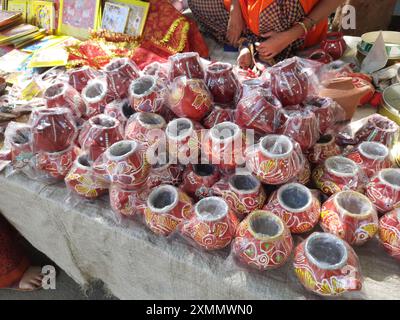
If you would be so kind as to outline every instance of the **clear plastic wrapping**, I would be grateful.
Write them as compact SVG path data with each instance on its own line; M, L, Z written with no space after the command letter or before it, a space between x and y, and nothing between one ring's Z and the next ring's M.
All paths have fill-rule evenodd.
M9 160L14 161L18 161L32 156L32 134L31 127L27 124L14 122L10 122L7 127L4 134L5 139L4 141L3 150L7 150L10 151L10 156Z
M130 118L134 113L134 111L131 107L128 99L117 99L110 103L105 106L104 113L106 115L112 117L116 119L120 122L122 128L125 128L126 124Z
M152 145L158 140L164 136L165 129L167 124L164 118L160 115L153 113L145 113L139 112L130 117L125 129L125 139L137 141L146 146Z
M105 106L116 99L115 95L111 92L107 82L106 78L102 77L97 78L89 81L87 86L83 89L82 93L82 97L86 105L87 109L87 113L85 119L88 119L92 117L100 114L104 112Z
M84 67L77 69L71 69L71 70L67 72L67 74L69 78L68 83L79 92L80 92L85 88L89 81L96 78L99 74L99 72L95 70L88 66L84 66Z
M234 120L235 114L235 110L228 108L221 108L223 107L216 105L218 106L214 106L210 113L203 119L202 123L205 128L210 129L218 124L222 123L223 122L233 122Z
M169 57L169 78L171 82L176 78L181 76L185 76L190 79L199 79L203 80L205 76L204 68L203 67L198 53L192 52L187 52L183 53L178 53L174 55Z
M168 76L169 64L168 62L164 63L157 62L153 62L149 64L143 69L143 74L153 76L158 78L165 83L169 82L168 81Z

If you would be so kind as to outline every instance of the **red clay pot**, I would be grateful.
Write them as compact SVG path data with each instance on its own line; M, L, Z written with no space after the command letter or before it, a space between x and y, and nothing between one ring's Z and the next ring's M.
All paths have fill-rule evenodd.
M134 113L130 106L129 102L126 98L122 100L115 100L105 106L104 113L106 115L116 119L120 122L122 128L125 128L126 124L130 118Z
M68 72L69 80L69 84L73 87L79 92L80 92L85 88L89 81L96 78L97 76L97 72L96 72L91 68L87 66L77 69L73 69Z
M317 143L311 148L307 152L307 158L312 164L316 164L320 165L324 163L326 159L335 156L339 156L342 152L340 148L336 143L335 137L332 135L324 135L326 136L321 136Z
M169 57L170 68L169 73L169 78L172 82L176 77L184 76L190 79L199 79L204 80L205 74L198 53L192 52L187 52L183 53L179 53Z
M381 218L379 222L379 239L385 250L388 254L399 261L400 261L400 214L398 210L395 210L389 213L388 213Z
M219 106L215 106L209 114L203 119L202 123L205 128L210 129L218 124L222 123L223 122L233 122L234 120L235 111L236 110L223 108Z
M132 109L137 112L146 112L159 113L165 106L165 94L166 89L156 77L150 76L142 76L131 83L129 87L128 94L129 99Z
M326 52L322 49L318 49L314 51L308 56L308 59L319 62L324 64L328 64L332 62L333 60L332 56L330 56L330 54Z
M217 167L212 165L193 164L188 166L185 171L183 177L183 182L181 188L184 192L194 199L201 199L206 197L212 195L211 187L220 179L220 173Z
M108 86L106 81L95 79L90 81L89 81L88 85L83 89L82 93L82 97L87 107L87 113L84 119L89 119L92 117L103 113L107 104L108 104L116 99L110 92L109 86Z
M337 60L341 58L345 52L347 48L347 45L343 37L343 34L339 32L332 32L327 34L325 39L323 40L321 44L321 48L327 53L335 60Z
M166 126L166 122L163 117L157 114L153 113L137 113L131 117L128 122L125 129L125 139L139 142L145 146L150 146L154 144L157 140L163 136Z

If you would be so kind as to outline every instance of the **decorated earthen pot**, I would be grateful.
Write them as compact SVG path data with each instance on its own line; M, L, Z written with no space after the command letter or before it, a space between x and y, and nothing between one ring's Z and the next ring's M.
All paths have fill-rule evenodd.
M300 107L299 108L287 109L282 112L282 124L278 131L280 134L285 135L289 137L298 142L303 151L307 150L314 146L320 137L318 120L317 119L314 112L309 110L305 110Z
M166 91L166 87L156 78L152 76L142 76L131 83L129 87L128 94L129 99L132 109L138 112L147 112L158 113L165 107Z
M323 204L321 211L321 217L320 224L324 231L331 233L346 241L351 245L359 246L364 244L375 236L378 230L378 216L373 204L367 197L357 192L351 191L343 191L334 195Z
M400 169L392 169L384 169L378 172L370 181L367 185L366 190L366 194L376 207L381 213L385 213L391 211L399 206L400 206Z
M113 102L116 98L112 94L106 81L101 79L97 79L90 80L86 87L82 91L82 97L85 102L87 108L87 112L84 118L87 119L100 114L104 112L104 110L108 103Z
M44 152L42 151L36 154L36 168L39 172L38 176L47 179L63 180L70 171L75 160L78 156L80 152L79 148L72 145L65 150L58 152Z
M190 219L193 213L193 206L192 201L188 195L174 187L167 185L163 185L153 190L148 197L147 204L144 214L146 224L156 234L164 236L168 236L172 233L177 230L179 224L186 220Z
M148 176L149 176L151 167L148 161L145 148L137 142L128 140L123 140L113 144L104 154L96 160L93 166L96 174L100 175L104 179L105 179L124 190L137 190L141 188L146 184Z
M297 183L290 183L281 187L272 194L268 202L264 207L264 210L272 212L281 218L286 224L291 232L291 233L298 234L309 232L317 225L319 221L321 205L318 197L314 194L306 187Z
M230 209L226 202L222 199L217 197L209 197L199 201L194 208L194 213L190 219L184 222L180 228L181 233L195 243L196 245L205 250L219 250L225 248L231 243L235 236L236 229L239 223L236 217Z
M203 164L194 164L188 166L185 171L183 177L183 182L181 186L182 190L194 199L201 199L206 197L212 195L211 187L219 180L221 175L217 167L213 165Z
M32 133L33 152L43 151L44 152L60 152L65 150L73 144L77 134L77 129L71 111L65 108L54 108L50 109L42 108L37 108L32 111L30 122Z
M145 113L139 112L130 117L126 126L125 131L125 139L137 141L146 146L152 145L156 142L163 137L166 126L166 122L164 118L158 114L152 113Z
M311 181L311 177L312 171L310 163L305 156L302 156L303 161L302 168L300 171L300 172L293 180L293 182L297 182L303 185L308 185Z
M118 120L106 115L102 114L93 117L88 120L84 125L80 133L79 138L79 143L83 151L87 152L91 159L94 161L104 152L112 145L117 142L123 140L122 129Z
M363 169L367 176L370 178L380 171L380 170L392 167L390 158L389 149L384 145L380 143L374 142L363 142L351 152L346 157L352 160Z
M169 57L170 68L169 73L169 78L171 82L176 78L181 76L185 76L190 79L204 79L205 75L202 64L200 60L199 54L194 52L187 52L183 53L178 53L174 55Z
M211 95L204 81L199 79L191 79L184 77L179 77L174 80L169 89L168 101L170 109L179 117L185 117L195 121L199 121L205 117L211 110L212 106L212 100Z
M123 189L118 185L111 184L109 191L110 200L110 204L112 211L116 214L118 218L124 217L126 218L130 218L136 215L142 215L146 207L146 202L148 197L150 193L149 189L145 187L141 189L135 190L127 190Z
M206 136L205 141L202 145L204 156L213 164L224 169L232 169L244 163L244 151L246 147L246 140L241 129L237 124L230 122L223 122L210 129Z
M23 157L28 154L32 154L32 138L31 127L28 125L21 125L12 132L12 135L6 138L9 142L11 151L10 160L13 161L17 160L19 157Z
M321 44L321 48L335 60L337 60L341 58L345 52L347 48L347 45L343 37L343 34L339 32L332 32L327 34L325 39L323 40Z
M215 126L221 123L226 122L233 122L235 117L235 109L223 108L219 106L214 106L214 107L210 113L203 119L202 123L205 128L210 129Z
M65 182L68 189L72 192L80 197L90 200L98 198L107 193L108 183L103 179L95 175L92 165L94 163L90 160L90 156L87 154L81 154L75 161L71 169L65 178Z
M388 254L399 261L400 261L400 211L397 209L389 213L388 213L381 218L379 222L379 239L385 250Z
M270 90L260 88L252 91L250 95L245 95L238 103L235 114L235 122L243 128L252 129L262 134L275 133L279 126L281 121L282 105L278 99L272 94Z
M163 184L167 184L175 186L179 186L182 183L184 170L183 166L178 164L164 163L157 163L153 164L146 184L150 190Z
M324 50L322 49L318 49L314 51L308 56L308 59L319 62L324 64L328 64L332 62L333 60L332 56Z
M217 182L212 188L213 194L223 198L239 219L242 220L253 211L261 210L266 200L266 194L263 187L258 179L251 175L247 174L236 174L226 178L224 178Z
M284 265L289 258L293 248L293 240L288 228L280 218L272 213L267 211L255 211L249 215L246 219L241 222L237 230L235 239L233 240L232 251L237 260L243 264L260 271L278 268Z
M46 101L46 107L51 108L64 107L70 109L72 113L76 118L80 118L86 115L87 112L85 103L81 96L79 92L71 86L65 83L59 82L46 89L44 93L44 98Z
M213 97L214 102L218 104L228 105L232 105L235 101L236 97L239 92L239 83L237 78L233 72L233 67L230 63L217 62L211 64L207 67L205 80L208 87Z
M97 77L97 72L96 72L91 68L87 66L84 66L84 67L68 71L69 80L69 84L73 87L79 92L80 92L85 88L89 81Z
M351 190L363 193L365 189L367 178L362 169L353 161L341 156L335 156L327 159L325 163L317 167L312 173L312 179L316 186L325 194L329 196L344 190Z
M247 165L250 171L262 182L267 184L276 185L284 184L297 176L301 172L303 161L303 156L299 145L288 137L281 135L267 135L256 145L249 148L246 152Z
M284 106L288 106L300 104L305 100L308 94L308 90L309 84L307 76L296 58L291 58L283 61L271 68L271 86L273 94L279 99Z
M260 88L268 89L269 85L269 82L261 78L251 78L253 79L248 79L241 82L241 89L239 97L239 100L248 96L251 95L253 90L256 90Z
M355 252L346 242L335 236L328 233L313 233L295 249L294 262L294 271L301 284L308 290L322 296L338 296L350 291L360 291L362 287L362 277L358 258Z
M320 165L324 163L326 159L335 156L339 156L342 152L340 147L336 143L336 138L332 135L325 135L320 137L320 138L314 146L308 150L306 154L308 159L312 164L316 164Z
M130 118L134 113L130 106L129 102L126 98L122 100L115 100L105 106L104 113L106 115L116 119L120 122L122 128L125 128L126 124Z

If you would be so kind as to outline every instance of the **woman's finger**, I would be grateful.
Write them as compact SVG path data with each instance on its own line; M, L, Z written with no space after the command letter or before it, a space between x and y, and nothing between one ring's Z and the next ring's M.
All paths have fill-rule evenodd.
M271 31L263 34L261 34L261 37L266 38L270 37L275 34L275 31Z

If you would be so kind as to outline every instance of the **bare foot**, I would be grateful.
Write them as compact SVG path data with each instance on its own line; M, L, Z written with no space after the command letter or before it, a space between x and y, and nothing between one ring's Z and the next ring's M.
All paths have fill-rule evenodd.
M252 56L250 50L247 48L243 48L240 52L237 60L237 64L243 69L247 69L251 67L253 63L252 58Z
M42 282L43 276L42 271L40 267L31 267L27 269L19 283L14 289L21 291L32 291L37 290L42 288Z

